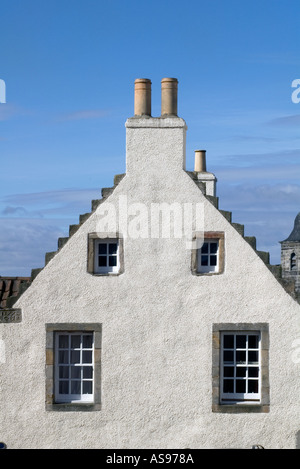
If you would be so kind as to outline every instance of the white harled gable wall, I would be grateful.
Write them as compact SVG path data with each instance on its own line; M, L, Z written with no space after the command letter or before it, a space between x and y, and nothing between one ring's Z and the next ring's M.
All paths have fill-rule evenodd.
M6 348L6 361L1 365L0 438L11 448L249 448L256 443L268 448L293 448L296 444L296 434L300 430L299 391L299 365L293 357L295 341L299 340L299 306L283 289L255 252L222 215L205 197L185 171L185 121L174 118L132 118L127 121L126 175L108 198L95 211L40 273L14 307L22 308L22 323L1 325L1 332ZM204 231L225 231L225 270L223 274L211 276L196 276L191 274L191 253L184 238L158 239L124 237L124 273L117 276L94 276L87 272L87 234L99 231L99 222L106 206L119 208L120 196L130 204L142 203L150 207L151 203L199 203L204 205ZM225 414L212 412L212 323L248 323L265 322L269 324L270 338L270 413ZM46 323L102 323L101 386L101 410L93 412L53 412L45 409L45 371Z

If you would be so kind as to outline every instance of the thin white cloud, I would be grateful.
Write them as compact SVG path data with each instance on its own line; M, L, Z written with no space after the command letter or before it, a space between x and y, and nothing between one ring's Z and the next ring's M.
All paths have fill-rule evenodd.
M276 211L281 210L286 212L287 208L289 211L300 210L300 184L276 184L266 183L255 186L249 182L246 184L241 184L233 185L223 184L221 190L222 195L221 200L231 204L231 206L247 211Z
M284 183L294 183L300 181L300 149L284 150L279 151L260 153L223 155L215 158L215 164L211 171L215 173L219 181L226 183L238 184L242 182L250 182L254 185L261 184L262 181L270 182L271 180L273 185L279 182Z
M102 198L100 189L90 189L84 190L68 189L70 190L49 191L36 193L22 194L14 194L0 199L0 218L11 219L32 219L59 220L64 221L66 229L70 223L77 223L80 215L91 211L91 200Z
M234 135L230 137L228 137L228 140L234 140L244 142L259 142L268 143L277 142L280 140L279 139L275 137L271 137L252 135Z
M27 204L34 204L40 201L42 204L52 202L57 203L75 201L81 201L86 199L87 197L92 196L99 195L100 191L99 189L75 189L65 189L32 193L24 193L12 194L3 198L2 201L6 201L8 203L15 203L21 200Z
M300 126L300 114L292 114L294 115L289 115L276 118L273 119L268 122L268 125L283 126Z
M7 206L2 210L2 214L6 216L15 216L22 217L27 215L28 213L28 211L23 207L18 206L16 207L11 206Z
M24 116L22 115L27 115L31 112L24 109L14 104L10 103L6 103L4 104L0 104L0 121L6 121L11 119L15 117Z
M227 155L221 158L225 159L235 161L243 159L249 161L249 163L255 161L261 162L262 161L267 161L272 160L272 162L282 161L287 159L291 162L295 161L299 162L300 154L300 147L295 149L284 149L276 151L271 152L257 153L233 154Z
M244 167L228 167L224 168L218 167L216 174L217 178L223 183L230 183L235 185L245 181L250 182L255 186L262 181L271 181L275 183L279 181L287 181L294 182L300 179L300 165L290 165L286 166L282 165L270 166L266 164L262 166Z
M86 120L89 119L97 119L106 117L110 114L110 110L98 109L90 109L86 110L82 110L74 111L69 113L63 114L57 117L57 120L61 122L68 121Z
M269 252L271 256L271 264L280 264L280 241L286 239L292 230L295 217L300 211L300 184L273 184L273 182L260 184L253 184L251 180L247 182L235 185L224 182L218 186L219 206L221 209L231 211L233 222L244 224L245 236L255 236L257 243L257 249Z
M47 220L30 220L20 223L18 219L7 219L1 228L0 233L0 275L5 276L31 276L31 269L44 267L45 263L45 256L46 252L56 251L57 247L57 240L62 235L62 231L57 223L51 223Z

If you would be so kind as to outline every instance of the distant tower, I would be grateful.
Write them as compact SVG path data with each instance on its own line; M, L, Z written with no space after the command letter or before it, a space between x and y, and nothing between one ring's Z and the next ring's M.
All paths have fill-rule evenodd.
M294 223L294 227L291 233L287 239L281 242L281 258L282 278L287 279L293 279L295 282L295 290L296 294L300 294L300 214L299 212L295 219Z

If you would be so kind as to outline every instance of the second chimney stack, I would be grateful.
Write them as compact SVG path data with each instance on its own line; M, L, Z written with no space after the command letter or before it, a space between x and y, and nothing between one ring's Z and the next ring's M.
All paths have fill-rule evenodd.
M161 116L177 116L177 100L178 80L175 78L163 78L161 81Z
M206 172L206 150L196 150L195 153L195 162L194 171L197 172Z

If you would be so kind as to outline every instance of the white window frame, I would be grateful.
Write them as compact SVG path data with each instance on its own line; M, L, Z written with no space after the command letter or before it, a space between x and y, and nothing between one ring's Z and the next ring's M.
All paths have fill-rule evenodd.
M221 403L260 402L261 398L261 336L260 331L250 331L231 331L221 332L220 375L220 393ZM224 337L232 334L234 341L233 347L227 348L224 347ZM227 380L232 380L234 385L233 392L224 392L224 382ZM236 337L243 335L247 337L245 347L237 347ZM249 347L249 336L255 336L259 339L257 348ZM245 392L237 392L236 387L240 379L246 383ZM250 381L257 381L257 392L248 392L248 386ZM251 352L257 352L258 356L257 362L252 363L248 360ZM232 352L233 360L231 361L225 361L224 352ZM237 361L238 353L245 355L245 361ZM228 376L228 373L224 372L226 367L228 372L230 368L233 370L232 376ZM255 376L256 370L257 370L259 375ZM243 372L245 376L238 376L242 374Z
M120 252L119 239L115 238L98 238L94 240L94 273L99 274L118 273L120 269ZM117 245L116 253L112 254L109 253L109 246L115 244ZM106 246L106 254L99 254L99 248L100 244ZM99 257L106 259L106 266L99 266ZM116 258L116 265L112 266L109 265L110 261L110 258Z
M219 271L219 239L214 238L216 239L204 239L203 246L199 249L197 263L197 272L202 273L218 273ZM204 256L206 257L207 255L207 265L203 265L202 261ZM217 245L217 247L216 252L211 252L212 246L213 245ZM211 262L213 257L217 260L214 266ZM204 246L207 246L207 253L206 253L202 251Z
M94 403L94 398L95 387L94 378L94 355L95 345L93 332L77 331L72 332L66 331L55 332L55 368L54 372L55 384L55 402L60 403ZM71 341L74 336L80 336L80 343L79 347L73 347ZM92 344L90 347L84 346L83 339L86 335L92 338ZM67 337L68 343L68 347L61 347L60 340L61 335ZM91 392L86 394L84 390L85 382L91 384ZM80 392L73 393L72 385L76 382L80 387ZM68 386L68 393L62 392L61 385ZM64 359L62 359L62 353L64 353Z

